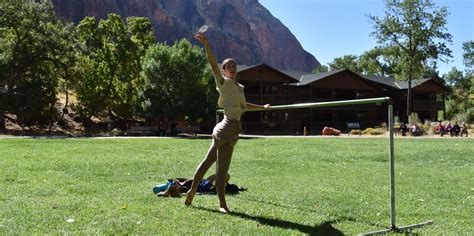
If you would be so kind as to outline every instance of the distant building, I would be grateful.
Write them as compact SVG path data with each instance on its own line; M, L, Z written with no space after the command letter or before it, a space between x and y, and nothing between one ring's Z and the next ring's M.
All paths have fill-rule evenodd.
M445 102L446 94L449 90L442 82L436 79L428 78L423 78L425 79L412 80L413 102L413 112L416 112L422 121L427 120L436 121L438 118L438 113L442 112L445 117ZM397 81L393 78L389 77L374 76L372 77L366 76L364 77L383 86L387 95L391 97L394 101L394 108L395 112L394 114L400 117L404 117L406 113L407 96L408 88L408 81Z
M392 78L386 77L374 77L362 76L349 70L339 70L314 74L309 73L280 71L266 64L261 64L249 67L238 65L238 81L245 86L246 97L248 102L259 104L283 105L287 104L344 100L391 96L394 103L394 114L404 118L406 107L407 82L396 81ZM330 126L345 131L348 122L358 122L362 128L377 126L387 121L387 113L386 106L372 105L353 105L351 106L328 107L322 108L251 112L245 113L242 119L244 133L297 134L302 133L305 126L312 134L320 134L324 126ZM414 112L418 113L420 119L436 120L439 111L444 111L444 102L445 94L448 90L442 83L434 79L421 79L412 81L414 104Z

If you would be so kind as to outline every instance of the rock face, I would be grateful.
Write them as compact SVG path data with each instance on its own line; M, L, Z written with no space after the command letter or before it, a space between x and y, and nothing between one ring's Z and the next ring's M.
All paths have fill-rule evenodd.
M77 23L86 16L95 16L101 19L106 18L108 13L119 13L122 17L135 16L148 17L152 23L157 41L171 43L185 37L194 43L198 43L191 37L203 24L209 25L209 29L206 34L210 41L216 56L219 61L227 57L235 57L239 64L252 65L264 63L281 70L311 71L320 64L313 55L304 50L296 38L287 28L256 0L73 0L52 0L56 12L59 16Z

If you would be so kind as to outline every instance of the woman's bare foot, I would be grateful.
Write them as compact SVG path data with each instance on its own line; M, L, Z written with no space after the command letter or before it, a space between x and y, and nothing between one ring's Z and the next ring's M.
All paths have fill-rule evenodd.
M196 193L195 191L189 190L186 195L186 198L184 203L186 206L190 206Z
M229 214L230 212L229 208L226 206L220 206L219 209L220 212L224 214Z

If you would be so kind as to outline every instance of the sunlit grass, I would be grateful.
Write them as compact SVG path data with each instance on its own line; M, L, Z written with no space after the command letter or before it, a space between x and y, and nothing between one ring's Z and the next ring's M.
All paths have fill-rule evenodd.
M183 205L184 198L159 198L152 195L151 187L172 177L191 177L196 166L206 153L210 140L166 139L0 139L0 234L210 234L354 234L386 228L390 225L388 143L384 138L369 139L363 138L345 139L341 138L307 139L302 138L244 139L237 144L230 171L232 183L249 188L245 193L227 197L229 205L234 214L223 215L216 212L218 201L215 195L196 196L193 207L188 208ZM414 231L428 234L474 234L474 147L472 139L448 138L444 139L395 139L396 165L396 222L399 226L433 220L434 224ZM215 172L212 166L209 174Z

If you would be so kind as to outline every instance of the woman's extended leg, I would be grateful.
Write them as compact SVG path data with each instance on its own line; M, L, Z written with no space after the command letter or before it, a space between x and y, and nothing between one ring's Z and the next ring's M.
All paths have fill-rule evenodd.
M225 189L227 172L228 172L231 161L233 151L234 147L234 143L228 142L219 147L217 154L216 175L216 188L220 204L219 210L223 213L228 213L230 212L227 206L225 198Z
M185 205L189 206L192 202L197 190L199 184L207 171L214 162L216 162L217 156L217 145L216 147L214 140L210 147L205 158L200 164L197 168L193 178L193 180L191 188L187 193L185 203Z

